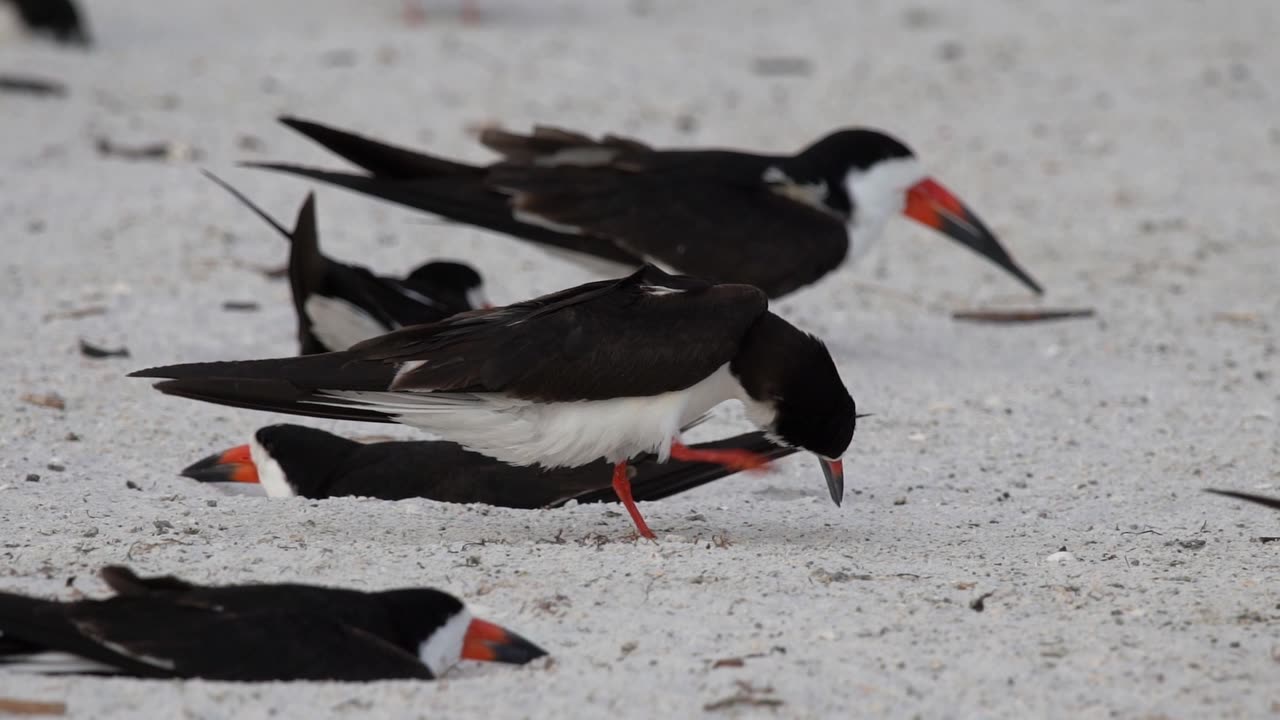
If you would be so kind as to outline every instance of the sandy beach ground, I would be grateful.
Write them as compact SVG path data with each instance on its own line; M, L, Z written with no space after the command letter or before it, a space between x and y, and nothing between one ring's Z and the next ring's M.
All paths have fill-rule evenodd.
M1184 718L1271 717L1280 711L1280 541L1280 514L1200 493L1206 485L1280 494L1280 280L1280 44L1280 3L1171 0L923 2L482 1L482 23L462 25L454 2L428 1L425 26L404 27L398 1L101 0L85 3L98 46L84 53L9 36L0 47L0 71L44 75L67 84L65 99L0 96L0 589L69 598L103 593L95 569L111 562L208 583L294 580L359 587L441 586L549 649L554 659L522 668L464 665L438 683L252 685L0 676L0 697L65 702L72 717L956 717ZM810 456L643 508L661 542L636 542L617 505L531 511L357 499L271 501L193 485L175 472L283 417L166 398L125 373L159 363L288 355L295 350L287 285L255 270L284 262L284 243L197 172L218 171L282 218L291 218L308 184L234 166L242 159L340 163L273 121L286 112L476 161L488 157L469 133L486 122L524 129L537 122L624 133L666 145L711 144L791 151L834 127L857 123L888 128L911 143L936 175L975 208L1048 291L1045 305L1097 308L1096 319L1008 328L954 322L951 310L1031 303L1012 281L964 249L901 220L866 259L775 305L784 316L826 338L865 419L846 458L850 495L834 508ZM482 269L500 303L594 278L523 244L327 188L317 188L323 245L334 255L398 273L430 257L464 258ZM171 140L198 154L160 162L100 157L97 138L128 146ZM737 408L725 408L698 438L746 428ZM128 359L84 359L78 339L131 351ZM798 75L762 74L761 58L802 58ZM386 427L316 422L343 435L386 433ZM23 400L50 392L63 398L65 410ZM224 310L227 300L259 303L257 311Z

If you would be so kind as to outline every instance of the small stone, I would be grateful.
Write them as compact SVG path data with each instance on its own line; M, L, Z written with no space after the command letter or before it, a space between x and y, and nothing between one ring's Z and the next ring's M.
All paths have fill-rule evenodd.
M896 498L893 502L894 506L899 506L907 504L907 498L904 496Z
M1061 564L1074 562L1078 559L1071 553L1065 550L1061 550L1046 557L1045 560L1052 563Z
M89 538L96 537L99 533L99 529L96 527L90 527L82 533L82 537Z
M207 499L205 502L208 507L217 507L218 505L217 500L211 499Z
M82 438L77 433L73 432L69 432L65 435L64 440L68 442L79 442Z
M133 490L139 490L142 488L131 480L126 480L126 488Z
M63 463L55 459L47 463L46 468L51 471L58 472L65 471L66 467Z
M25 476L25 481L30 482L39 482L42 477L38 474L34 473L30 473Z

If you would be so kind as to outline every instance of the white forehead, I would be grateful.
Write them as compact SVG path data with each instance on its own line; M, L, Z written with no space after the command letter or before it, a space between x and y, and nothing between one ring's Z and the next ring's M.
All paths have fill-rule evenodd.
M440 677L461 659L464 641L472 619L470 612L464 607L449 619L419 645L419 658L435 677Z

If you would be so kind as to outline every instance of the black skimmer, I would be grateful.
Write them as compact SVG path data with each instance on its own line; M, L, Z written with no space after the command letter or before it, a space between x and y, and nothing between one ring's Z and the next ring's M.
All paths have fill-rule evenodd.
M9 0L22 24L33 33L44 34L61 44L88 46L91 41L80 12L73 0Z
M573 499L582 502L612 502L617 500L609 484L609 465L601 460L577 467L543 468L513 466L446 441L395 441L364 444L313 428L283 423L258 429L250 443L211 455L184 469L181 474L202 482L259 483L269 497L298 496L315 499L358 495L389 500L420 498L457 503L476 503L524 509L558 507ZM636 502L657 500L732 475L735 471L713 463L671 461L659 464L651 455L632 460L631 490ZM745 450L772 460L790 455L795 449L772 443L759 431L690 446L694 451Z
M118 595L107 599L62 602L0 592L0 668L59 674L125 675L148 678L197 678L238 681L433 679L463 659L523 664L547 654L541 648L499 626L471 616L463 602L445 592L423 588L371 592L293 584L198 586L170 576L141 578L125 567L106 567L101 575Z
M298 334L302 355L344 350L359 342L403 327L436 321L467 310L490 306L484 293L482 277L468 264L448 261L433 261L419 266L403 279L377 275L363 267L342 263L326 257L319 248L314 194L309 194L301 207L293 231L288 230L239 191L213 174L205 171L208 178L223 188L291 242L288 272L298 324Z
M744 450L694 450L678 442L681 430L723 401L742 401L749 418L779 443L818 454L832 499L839 505L843 495L842 455L852 441L857 410L823 342L768 311L768 300L758 288L744 285L714 285L647 266L625 278L590 283L506 307L469 312L432 324L406 328L336 353L256 361L199 363L145 369L131 376L169 379L154 386L165 393L227 405L328 418L402 423L428 430L480 453L511 464L574 468L601 459L614 464L613 486L642 536L654 538L632 500L627 461L650 451L661 460L708 461L736 469L759 467L764 458Z
M1244 492L1218 489L1206 488L1204 491L1224 496L1257 504L1274 509L1280 510L1280 498L1276 498Z
M865 128L835 131L792 156L754 154L721 150L658 150L631 139L608 136L599 141L575 132L539 126L528 136L487 129L480 140L504 159L488 167L464 164L408 150L312 122L286 117L280 121L361 168L362 174L275 163L251 163L247 165L304 176L538 243L576 258L633 268L650 262L716 282L753 284L775 298L810 284L869 248L894 216L902 214L948 236L989 259L1039 294L1042 287L1019 267L977 216L940 183L929 177L910 149L888 134Z

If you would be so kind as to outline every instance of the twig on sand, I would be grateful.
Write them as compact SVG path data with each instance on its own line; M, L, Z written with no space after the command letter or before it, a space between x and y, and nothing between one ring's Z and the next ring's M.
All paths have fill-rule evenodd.
M30 95L40 97L62 97L66 95L67 91L65 86L55 81L29 76L22 76L5 74L0 76L0 92Z
M705 704L702 709L709 712L727 709L742 705L775 708L783 705L784 701L778 698L766 696L774 692L772 686L757 687L746 681L740 680L736 681L738 692L727 697Z
M46 702L4 697L0 697L0 714L33 716L44 715L65 715L67 708L64 702Z
M1094 317L1095 311L1091 308L1079 308L1075 309L982 309L954 311L951 316L954 320L995 324L1018 324Z

